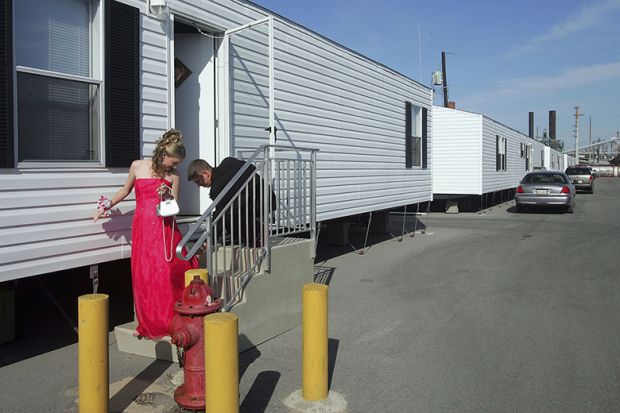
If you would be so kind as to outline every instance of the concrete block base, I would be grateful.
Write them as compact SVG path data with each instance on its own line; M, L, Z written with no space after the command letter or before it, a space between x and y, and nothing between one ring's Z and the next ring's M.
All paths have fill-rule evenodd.
M343 396L338 393L329 390L326 400L311 401L303 399L302 390L298 390L285 399L284 402L290 412L303 413L338 413L345 412L347 408L347 403Z
M297 326L301 323L301 308L302 286L313 281L314 273L313 261L314 249L314 241L310 239L297 239L283 238L276 241L272 248L272 265L271 272L261 272L253 276L246 287L242 301L230 310L239 317L239 333L238 344L240 352L253 347ZM117 345L120 351L173 362L177 362L176 346L172 345L168 336L157 342L145 339L139 339L134 336L136 325L135 321L114 328Z
M458 214L459 212L459 208L458 201L456 200L446 200L446 205L445 212L448 214Z
M239 321L239 351L243 351L260 344L282 333L298 326L301 322L301 306L302 288L304 284L313 282L314 272L313 262L314 244L312 239L298 240L288 244L285 238L281 244L272 247L272 267L270 273L264 272L255 275L247 285L242 302L234 306L230 311L238 315Z
M156 359L174 362L178 362L176 350L176 346L170 342L170 337L166 336L159 341L154 341L146 339L139 339L133 335L137 324L136 320L131 322L121 325L115 327L114 331L118 349L123 352L139 355Z

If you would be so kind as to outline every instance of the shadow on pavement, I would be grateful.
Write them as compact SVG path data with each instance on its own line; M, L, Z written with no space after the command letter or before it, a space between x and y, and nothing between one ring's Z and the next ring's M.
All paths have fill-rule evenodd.
M78 337L76 330L77 322L77 300L79 296L93 292L92 282L89 277L89 267L83 267L75 269L26 278L11 282L3 283L15 290L15 340L0 346L0 367L14 363L70 345L77 343ZM113 330L114 326L133 320L133 307L129 259L99 264L99 285L98 292L109 294L109 330Z
M328 267L317 265L314 268L314 282L321 284L329 285L336 269L336 268L332 267Z
M136 397L140 395L164 373L170 366L170 362L159 360L155 360L146 368L132 379L112 397L110 398L109 405L110 412L115 413L115 412L122 413L126 408L130 406Z
M279 372L269 370L260 372L240 405L240 412L247 413L264 413L266 410L277 385L281 375Z
M350 219L350 228L348 234L349 243L344 245L336 245L327 243L319 233L319 241L317 247L315 262L319 264L325 261L353 252L359 255L363 255L375 245L387 241L393 241L397 242L414 236L418 232L423 232L427 230L428 216L417 217L412 211L405 214L401 211L394 211L389 213L389 221L386 232L375 232L369 231L367 240L366 236L368 225L368 214ZM316 277L316 266L315 268L315 279Z
M566 212L565 207L558 206L544 207L527 207L522 211L517 211L516 205L515 207L514 205L506 209L506 211L511 213L518 214L538 214L542 215L553 214L562 214Z
M239 355L239 381L241 379L250 365L255 361L260 358L261 352L251 344L249 344L253 346ZM239 341L246 340L250 343L246 336L243 334L239 336Z
M328 340L328 389L331 389L332 379L336 362L338 352L339 344L339 340L330 338Z

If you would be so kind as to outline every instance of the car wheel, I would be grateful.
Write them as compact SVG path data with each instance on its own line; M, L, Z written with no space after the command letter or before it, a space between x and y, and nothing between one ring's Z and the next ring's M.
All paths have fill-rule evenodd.
M570 214L574 213L575 208L575 204L573 202L573 204L567 207L566 210L567 213L572 213Z
M525 207L522 205L517 204L516 207L516 211L519 213L523 213L525 211Z

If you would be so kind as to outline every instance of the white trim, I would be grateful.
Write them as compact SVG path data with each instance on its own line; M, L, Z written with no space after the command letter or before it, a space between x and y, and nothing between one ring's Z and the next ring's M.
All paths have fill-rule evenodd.
M40 69L21 66L16 66L16 71L20 73L25 73L37 75L64 80L100 85L104 82L94 78L77 75L66 74L62 73L56 72Z
M222 134L223 141L221 142L223 148L227 148L227 155L235 155L234 153L233 142L230 135L232 128L233 119L231 101L231 87L230 78L231 74L230 59L230 37L225 34L223 41L223 63L222 67L224 88L223 93L223 101L222 112L225 114L226 122L218 122L221 127L225 125L225 129Z
M275 115L274 111L275 105L274 68L274 30L273 17L269 15L269 47L268 45L269 53L269 118L270 132L269 139L271 146L276 144ZM274 156L274 150L272 147L271 151L271 155Z
M224 34L226 35L224 36L229 36L241 31L255 26L264 23L272 21L272 16L268 16L263 18L232 29L226 30Z
M229 93L230 95L229 74L229 68L228 55L229 51L227 38L221 38L218 43L217 47L214 51L216 61L215 70L216 82L215 82L217 106L216 110L217 122L216 132L217 144L215 158L217 164L224 158L231 155L231 146L229 134L231 121L230 116Z
M176 127L176 100L174 72L175 73L174 67L175 45L174 27L175 19L175 13L171 11L168 15L168 19L166 19L166 32L167 46L166 58L167 60L166 65L168 84L168 109L167 130Z
M479 153L480 157L479 158L480 175L479 184L480 182L479 193L481 196L484 192L484 181L485 177L484 170L484 133L483 116L479 115L479 139L480 137L479 144Z
M64 169L68 169L99 168L105 168L105 163L98 160L94 160L89 162L85 161L57 160L51 160L47 161L28 161L16 162L16 168L21 169L52 169L57 170L61 168Z

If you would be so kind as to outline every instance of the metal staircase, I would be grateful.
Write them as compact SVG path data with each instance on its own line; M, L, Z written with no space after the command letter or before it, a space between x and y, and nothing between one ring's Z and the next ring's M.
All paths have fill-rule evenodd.
M224 302L222 311L228 311L242 301L244 291L252 277L260 272L270 272L272 267L272 246L282 243L283 238L316 240L316 149L290 147L278 145L263 145L246 158L240 152L240 158L247 160L243 166L227 184L209 207L190 227L177 247L176 253L179 258L188 260L204 249L211 286Z

